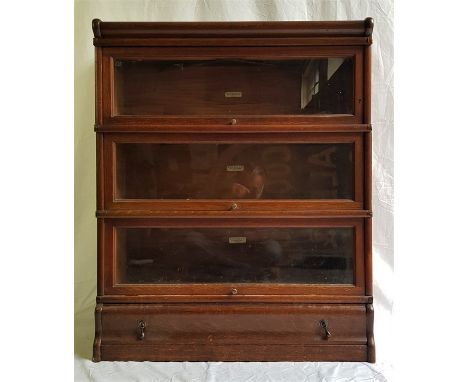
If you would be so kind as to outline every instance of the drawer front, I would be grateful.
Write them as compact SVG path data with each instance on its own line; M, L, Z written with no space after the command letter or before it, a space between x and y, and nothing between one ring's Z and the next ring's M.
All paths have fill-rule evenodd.
M302 305L282 304L278 305L228 304L215 304L149 305L104 305L101 313L102 345L123 344L135 344L148 345L152 344L167 345L193 344L208 345L246 344L269 345L292 344L290 345L311 344L337 345L342 344L366 344L366 309L364 305L344 305L322 304Z

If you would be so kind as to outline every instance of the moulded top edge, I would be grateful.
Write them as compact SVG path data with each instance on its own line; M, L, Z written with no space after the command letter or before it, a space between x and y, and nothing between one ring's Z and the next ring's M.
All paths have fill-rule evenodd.
M369 17L363 20L333 21L288 21L266 22L261 21L235 22L104 22L99 19L93 19L92 24L94 37L98 39L129 38L219 38L249 37L256 38L315 37L371 37L374 23L373 18Z

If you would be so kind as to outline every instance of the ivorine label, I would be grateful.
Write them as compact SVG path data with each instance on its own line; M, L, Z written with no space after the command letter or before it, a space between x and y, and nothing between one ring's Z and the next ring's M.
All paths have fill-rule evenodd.
M227 98L241 98L242 96L242 92L238 91L228 91L224 93L226 99Z
M227 166L226 167L226 171L231 172L235 172L244 171L244 165L229 165Z
M246 237L229 237L229 243L232 244L239 244L246 243Z

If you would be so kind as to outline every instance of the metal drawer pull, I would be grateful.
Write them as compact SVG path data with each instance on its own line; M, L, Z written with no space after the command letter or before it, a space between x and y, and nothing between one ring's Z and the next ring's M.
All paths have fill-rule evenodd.
M143 340L145 336L145 331L146 325L145 321L141 320L139 320L138 323L138 340Z
M327 321L322 319L322 320L319 321L321 327L323 328L324 332L324 339L327 340L331 335L330 331L328 329L328 325Z
M237 204L238 203L232 203L230 207L230 210L233 211L238 209L239 208Z

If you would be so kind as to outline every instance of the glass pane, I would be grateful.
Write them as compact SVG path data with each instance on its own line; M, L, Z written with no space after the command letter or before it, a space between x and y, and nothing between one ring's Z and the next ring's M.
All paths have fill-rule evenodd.
M354 66L352 58L338 58L276 61L244 60L167 61L116 60L114 75L114 114L119 115L265 115L310 114L353 114L354 82Z
M274 283L350 284L354 283L354 228L212 228L117 228L117 271L119 283L228 283L233 282Z
M353 173L354 163L353 144L125 144L117 144L117 198L136 199L140 198L155 199L348 199L353 199L354 179Z

